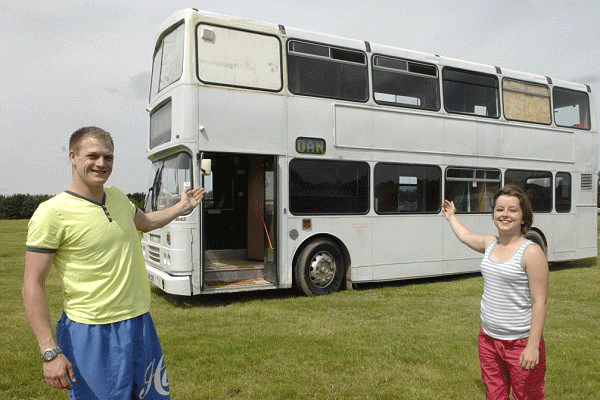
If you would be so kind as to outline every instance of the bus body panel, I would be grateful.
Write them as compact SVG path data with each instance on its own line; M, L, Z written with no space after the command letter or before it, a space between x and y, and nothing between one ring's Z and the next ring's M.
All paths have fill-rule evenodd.
M220 88L203 88L206 90L198 91L199 134L197 134L199 148L214 151L237 153L281 154L285 152L286 137L285 133L286 113L286 97L250 91L238 91ZM215 112L215 110L229 110L236 110L230 117ZM260 112L255 108L260 103Z
M150 100L151 134L155 112L169 102L172 110L168 127L154 120L154 127L168 129L169 139L147 150L157 172L162 162L184 152L192 160L189 172L175 165L165 185L171 185L170 196L175 196L182 174L196 186L205 186L209 193L200 209L142 238L150 280L166 292L186 295L292 287L298 259L305 247L326 237L343 251L350 282L367 282L477 272L482 255L458 244L439 208L442 200L451 196L467 205L478 192L483 193L481 206L474 203L460 217L474 232L495 232L490 213L488 188L507 183L507 176L527 176L522 184L543 192L550 208L535 212L533 229L545 240L549 261L566 261L597 257L596 204L599 142L594 97L585 85L507 69L297 29L188 9L175 14L163 24L157 38L156 53L170 51L162 41L183 21L185 30L180 78L153 92ZM353 213L291 212L292 163L296 160L319 162L353 162L368 166L368 209ZM438 206L410 213L399 206L392 212L379 210L374 170L382 165L434 167L440 173ZM448 84L464 75L470 84L493 87L497 97L492 105L474 103L456 111ZM417 76L436 80L438 107L420 108L418 92L391 93L395 79ZM506 109L512 104L504 98L506 84L513 88L524 82L523 88L511 92L525 94L523 109L529 119L547 98L548 124L507 118ZM338 68L353 79L336 85L316 79L306 87L299 81L303 65L312 65L323 64L311 74L329 74ZM571 105L568 98L556 106L584 124L557 123L554 90L577 96ZM344 85L354 85L366 76L366 97L345 98ZM398 176L392 183L398 187L398 198L407 187L417 188L418 177ZM152 85L160 83L161 62L173 63L173 57L155 58ZM203 158L213 159L213 176L202 176L197 163ZM569 182L568 190L559 192L559 178ZM226 192L228 203L219 205L219 191ZM589 116L584 121L584 100L589 101ZM166 66L167 80L178 69ZM322 94L320 83L337 94ZM375 73L384 78L375 85ZM487 179L487 173L501 178Z
M586 223L586 221L590 221L597 220L597 209L595 205L591 206L578 207L577 214L578 212L578 222L575 226L577 241L577 246L575 259L597 257L597 228L594 224Z

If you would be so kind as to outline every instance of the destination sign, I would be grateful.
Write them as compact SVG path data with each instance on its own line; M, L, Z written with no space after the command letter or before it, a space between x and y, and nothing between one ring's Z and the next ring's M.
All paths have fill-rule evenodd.
M296 150L298 153L309 154L317 154L321 155L325 154L326 150L326 143L324 139L314 138L300 137L296 139Z

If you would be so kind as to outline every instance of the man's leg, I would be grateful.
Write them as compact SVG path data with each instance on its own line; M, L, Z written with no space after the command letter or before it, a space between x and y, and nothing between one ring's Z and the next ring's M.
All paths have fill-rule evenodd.
M133 357L134 361L134 399L147 400L164 400L169 399L170 389L162 349L150 314L148 313L134 319L136 323L134 343L134 353Z
M64 353L73 365L77 380L70 393L72 399L100 400L122 398L130 398L133 385L131 362L132 348L127 321L103 325L90 325L77 323L71 320L63 314L57 326L57 340Z

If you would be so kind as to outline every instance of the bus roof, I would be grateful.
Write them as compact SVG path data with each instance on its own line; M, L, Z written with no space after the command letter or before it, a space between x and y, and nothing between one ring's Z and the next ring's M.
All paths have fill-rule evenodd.
M374 54L381 54L434 64L441 67L447 66L503 76L530 82L544 84L551 84L569 89L591 93L591 89L589 85L549 77L532 73L508 69L501 66L494 66L453 58L364 41L350 38L327 34L271 23L230 16L191 8L187 8L174 13L161 24L156 39L157 43L162 34L172 26L184 20L195 23L203 22L215 24L222 24L234 26L241 29L251 29L276 35L284 39L299 39L354 49Z

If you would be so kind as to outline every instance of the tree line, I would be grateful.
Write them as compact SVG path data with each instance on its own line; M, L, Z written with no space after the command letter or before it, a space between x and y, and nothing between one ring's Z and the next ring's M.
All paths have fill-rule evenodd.
M7 196L3 195L0 195L0 219L29 219L40 204L54 196L50 195L12 194ZM145 197L145 193L133 193L127 195L131 202L141 209L144 210Z

